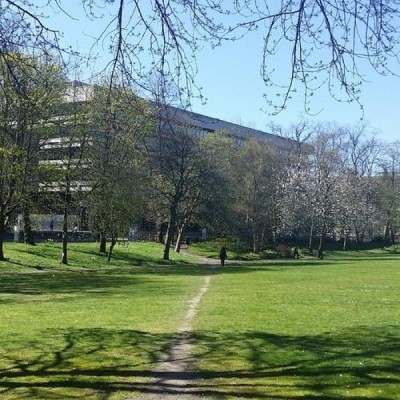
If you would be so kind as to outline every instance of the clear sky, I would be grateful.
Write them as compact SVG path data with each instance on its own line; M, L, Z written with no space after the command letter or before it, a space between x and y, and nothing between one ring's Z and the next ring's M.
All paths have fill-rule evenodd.
M315 96L312 112L320 112L315 116L304 115L304 99L300 96L289 101L287 109L276 116L269 115L266 103L263 96L266 90L260 75L262 42L250 36L238 42L229 43L215 49L205 49L197 54L198 69L197 84L202 87L204 96L208 99L204 106L198 101L193 102L193 111L213 117L267 131L270 122L286 126L296 122L302 116L315 122L336 122L340 124L357 124L361 120L362 114L357 104L339 103L331 98L329 94L322 90ZM361 96L361 102L364 107L364 119L372 129L378 133L378 138L384 141L400 140L399 113L400 78L392 77L382 77L369 71L367 76L368 82L364 83ZM76 21L61 14L51 14L47 22L64 33L63 43L83 53L87 53L94 38L100 33L103 26L102 20L89 22L82 11L79 0L68 0L65 10L76 18ZM99 44L94 50L101 55L101 60L88 71L94 72L102 66L107 58L106 51ZM287 59L278 60L283 70L287 65Z
M400 140L400 123L398 115L400 111L400 77L382 77L371 71L367 76L368 81L362 85L361 102L364 108L364 115L356 103L340 103L333 99L327 91L322 89L316 94L311 110L318 115L312 116L305 114L304 99L301 95L290 100L286 109L275 116L271 115L263 96L267 89L263 84L260 74L261 57L262 49L260 43L255 44L246 39L241 42L233 43L221 49L206 51L198 57L199 71L198 80L204 91L208 100L206 105L196 104L196 111L233 122L238 122L262 130L267 129L268 123L272 122L285 126L295 123L303 116L311 121L320 122L336 122L340 124L357 124L363 118L380 139L386 141Z

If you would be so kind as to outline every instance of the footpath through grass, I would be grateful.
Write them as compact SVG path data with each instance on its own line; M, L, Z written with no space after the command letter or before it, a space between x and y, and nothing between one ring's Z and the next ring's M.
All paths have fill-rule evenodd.
M194 264L190 257L171 254L174 258L168 265L161 260L162 246L137 243L125 248L116 248L115 257L109 264L93 244L71 244L70 265L66 267L59 264L60 248L58 244L44 244L34 247L8 245L5 252L11 261L0 265L0 398L5 400L18 399L130 399L146 389L160 352L168 348L188 306L188 302L204 283L204 275L211 271L212 277L208 292L204 295L195 321L192 339L197 367L202 378L194 389L212 398L297 399L374 399L378 400L400 399L400 258L394 249L329 254L322 262L314 259L261 261L234 265L230 259L227 267L214 269Z
M167 265L161 261L162 246L136 243L126 248L116 248L115 257L110 264L106 262L106 258L98 253L94 244L72 244L70 254L71 264L66 267L59 264L60 245L54 244L42 244L33 248L20 245L8 245L6 249L10 262L0 264L0 396L2 400L23 399L123 399L142 391L151 377L151 373L161 352L170 344L171 338L186 311L187 303L202 283L205 269L188 264L190 257L180 256Z

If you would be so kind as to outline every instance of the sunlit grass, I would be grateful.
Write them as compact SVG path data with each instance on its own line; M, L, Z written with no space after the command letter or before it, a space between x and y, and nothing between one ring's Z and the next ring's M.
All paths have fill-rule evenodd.
M326 399L358 399L362 397L370 399L391 399L400 398L400 306L400 258L383 258L354 260L286 261L234 266L219 271L213 278L213 283L203 302L195 325L196 333L194 339L199 370L206 378L202 383L202 391L233 397L241 395L250 398L305 399L316 397Z
M312 258L235 263L230 260L226 268L193 265L189 256L172 254L173 260L169 265L161 260L162 246L155 244L135 243L126 248L116 247L115 257L109 264L94 244L71 244L70 263L67 267L59 264L60 245L44 244L33 247L7 244L6 251L10 261L0 265L0 399L127 399L146 390L153 375L152 371L161 353L169 347L187 309L189 300L197 294L206 274L212 274L209 289L202 299L192 334L193 351L199 376L191 390L215 398L306 399L317 398L329 400L366 398L384 400L400 398L400 259L397 247L345 252L329 251L322 262Z
M187 264L190 257L174 256L175 262L158 264L161 246L136 243L126 248L117 249L111 263L107 263L94 244L71 244L71 261L68 267L62 266L52 258L59 253L60 247L56 244L44 244L33 247L10 245L7 249L10 262L0 263L0 398L5 400L14 399L100 399L123 399L143 390L152 376L151 372L163 350L167 348L183 317L188 303L203 281L202 276L206 271Z
M5 270L26 271L34 269L46 269L50 268L62 269L78 267L88 268L133 266L146 265L166 265L186 263L193 261L192 257L170 251L170 260L166 262L162 260L163 250L163 245L151 242L132 242L127 246L115 246L111 260L107 263L107 254L98 252L99 243L70 243L68 246L68 267L60 263L61 259L62 249L61 243L52 242L54 243L41 243L36 246L28 246L23 244L5 243L5 254L8 261L0 263L0 271Z

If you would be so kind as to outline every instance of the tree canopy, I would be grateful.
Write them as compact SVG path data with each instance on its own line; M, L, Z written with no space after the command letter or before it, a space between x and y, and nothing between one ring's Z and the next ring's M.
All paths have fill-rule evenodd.
M286 107L291 97L300 91L305 97L305 110L311 111L309 102L316 90L325 85L335 99L360 102L360 89L366 75L367 64L379 75L397 75L399 59L400 0L283 0L275 2L268 2L257 0L173 0L169 1L153 0L146 2L119 0L83 0L81 4L88 19L94 19L104 27L100 36L94 39L109 50L109 68L112 75L122 71L138 87L149 90L151 77L162 75L166 83L173 83L183 97L189 97L198 92L195 79L197 69L195 61L196 55L205 45L216 47L227 41L236 41L249 34L256 34L261 47L260 62L261 76L267 88L265 97L274 112L278 112ZM0 6L0 14L2 19L1 40L3 49L12 47L39 48L44 51L70 52L60 46L61 31L46 17L56 11L64 14L66 20L75 17L64 12L65 0L46 0L38 5L25 0L4 0ZM277 61L281 64L289 66L282 77Z

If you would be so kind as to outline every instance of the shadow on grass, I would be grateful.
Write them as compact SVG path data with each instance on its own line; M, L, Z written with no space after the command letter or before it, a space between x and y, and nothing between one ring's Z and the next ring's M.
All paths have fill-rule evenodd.
M326 260L310 262L306 260L281 260L277 262L246 262L236 263L231 261L225 267L203 264L171 265L155 265L137 266L127 265L121 266L81 267L66 267L55 269L33 267L35 274L10 270L0 272L0 293L22 295L46 295L73 294L77 296L98 296L107 295L122 288L133 289L141 284L141 290L146 290L145 284L156 290L168 290L156 277L201 276L209 275L248 274L256 272L283 272L293 270L299 270L311 267L323 268L349 263L345 260ZM15 300L10 298L1 300L2 302ZM14 301L25 301L22 297Z
M293 261L291 262L281 262L277 264L258 264L252 263L232 264L223 268L212 265L196 264L159 266L155 265L142 267L136 266L109 266L94 268L65 267L61 269L41 268L34 267L35 275L30 272L4 271L0 272L0 294L9 295L14 293L15 297L1 298L2 303L9 302L25 302L25 297L44 295L61 302L63 293L80 297L107 296L124 288L128 290L132 289L132 293L142 290L146 291L153 290L157 292L171 289L174 277L185 276L205 276L211 273L215 275L236 274L245 274L262 271L268 273L293 268L299 268L299 262ZM172 277L170 284L159 278Z
M147 255L134 252L134 245L129 248L115 248L110 262L107 262L108 253L103 253L99 252L97 246L93 243L86 243L85 245L73 244L69 246L69 260L71 265L84 265L88 268L103 266L127 266L168 265L183 265L190 264L188 260L178 256L178 259L163 260L161 250L159 258L153 254ZM43 266L44 268L53 267L60 264L62 248L60 244L56 243L49 244L43 243L38 246L28 246L24 245L18 247L18 253L22 255L17 262L13 257L7 260L12 264L33 268L39 265Z
M212 398L227 398L287 399L291 400L316 398L326 400L350 399L357 400L362 398L385 400L394 399L400 391L400 336L397 325L383 328L361 327L339 333L297 337L258 332L242 332L228 333L197 331L192 334L192 343L195 347L194 359L210 363L200 365L200 369L183 372L154 372L154 367L160 353L165 352L172 338L171 334L142 332L133 330L91 329L45 330L40 337L29 343L24 343L25 349L11 348L7 352L0 350L0 398L34 399L96 398L105 399L117 393L127 396L137 393L203 395ZM153 390L151 382L165 382ZM5 349L4 339L0 337L0 349Z
M22 245L15 247L13 257L5 264L0 264L0 274L22 271L29 268L32 272L53 270L83 272L81 271L94 272L121 273L137 272L139 268L146 268L148 273L190 275L203 274L204 269L212 266L215 259L211 260L209 265L194 264L190 257L179 256L175 259L166 261L161 259L162 250L150 245L137 248L134 243L128 248L116 248L110 263L107 262L107 255L99 252L95 243L72 244L69 252L70 266L60 265L61 244L43 244L35 247ZM367 250L361 249L357 251L343 252L336 251L328 252L325 261L307 257L299 260L287 259L259 260L244 261L228 260L227 267L223 269L224 273L246 273L259 270L276 270L280 268L325 267L344 264L354 261L373 260L374 262L399 260L397 248L382 249L375 253ZM148 250L150 254L143 253L143 249ZM154 256L160 250L160 257ZM217 274L222 272L216 268Z
M141 267L136 271L125 271L120 269L101 271L46 271L34 274L30 273L21 273L0 275L0 300L2 304L9 303L23 303L27 301L47 301L51 302L70 301L74 299L92 299L98 297L106 298L115 294L125 293L127 297L138 296L159 296L162 291L163 295L173 295L181 293L181 281L172 278L178 274L183 274L180 267L177 271L159 271L162 267L149 268L144 271ZM205 275L208 270L193 267L185 271L185 274L200 275ZM172 279L159 278L160 274L170 274Z
M163 260L161 250L160 252L160 256L161 257L157 258L153 255L146 256L142 254L138 254L132 251L128 251L121 249L117 247L113 252L111 260L111 264L114 262L135 266L158 265L186 265L191 263L183 259L174 260L174 259L167 260ZM82 248L77 247L73 249L73 253L88 255L92 257L96 257L101 258L103 262L107 263L108 254L104 253L100 253L96 248L91 249L80 247Z

